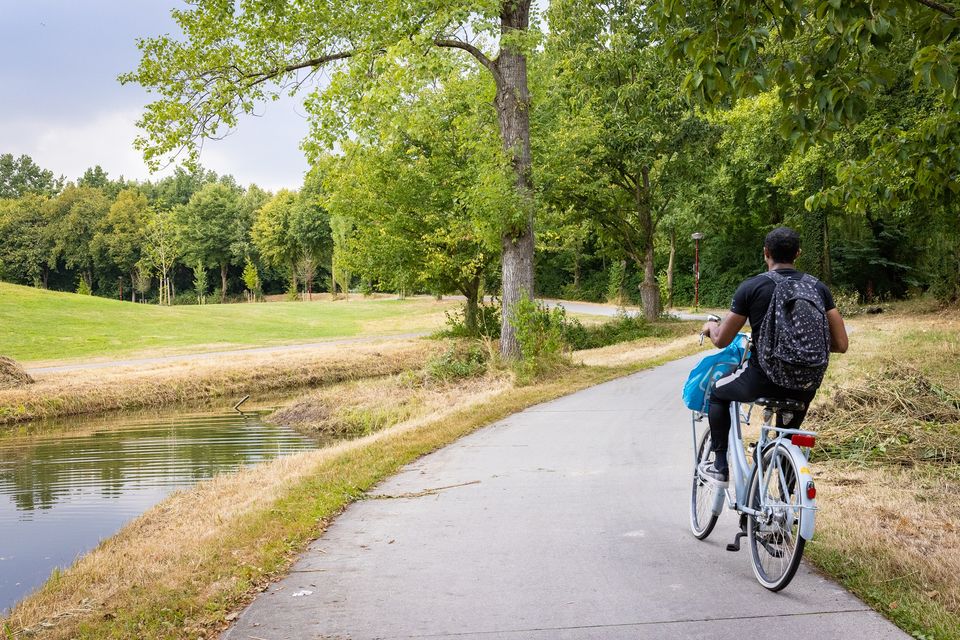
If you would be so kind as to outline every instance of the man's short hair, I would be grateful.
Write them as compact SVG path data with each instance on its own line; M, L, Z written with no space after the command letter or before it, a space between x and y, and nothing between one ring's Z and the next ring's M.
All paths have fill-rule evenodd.
M764 242L764 246L768 251L772 259L778 263L790 263L794 262L798 255L800 250L800 237L798 233L789 227L778 227L768 233Z

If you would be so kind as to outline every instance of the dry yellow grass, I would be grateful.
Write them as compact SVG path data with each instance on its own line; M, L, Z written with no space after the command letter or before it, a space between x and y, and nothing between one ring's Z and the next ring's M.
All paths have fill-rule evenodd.
M335 383L352 379L389 375L417 366L441 348L437 343L422 340L351 344L348 349L340 345L331 345L300 352L269 353L164 363L149 366L83 370L38 375L34 385L0 391L0 424L33 419L123 409L137 409L184 402L192 403L218 397L240 397L254 390L264 392Z
M816 537L807 550L810 559L904 628L928 638L960 638L960 330L960 313L956 309L922 314L893 313L856 320L848 355L835 359L807 425L819 431L818 448L814 453L820 501Z
M875 575L910 586L915 598L925 598L949 611L960 614L960 498L957 472L945 473L943 469L926 466L909 468L887 467L882 468L855 466L834 461L816 466L821 497L816 546L828 548L848 562L866 564ZM883 603L888 610L900 608L894 599Z
M698 350L692 336L664 340L664 338L654 337L644 338L636 341L611 345L599 348L574 352L572 358L575 363L591 366L628 366L652 358L660 357L666 354L682 351L692 353Z
M559 376L524 387L513 387L508 376L492 374L475 380L421 388L422 400L416 410L416 416L366 436L315 451L294 455L213 479L173 495L135 520L15 607L4 624L9 635L51 638L194 638L215 636L226 624L229 613L245 603L269 579L286 570L296 553L321 532L328 519L379 481L412 460L478 428L528 406L692 352L689 341L646 361L632 360L628 367L580 367L563 370ZM378 382L377 391L409 396L412 388L401 377ZM301 426L328 419L331 413L322 409L314 415L300 411ZM365 396L358 406L378 406L390 401L374 394ZM649 350L649 344L632 348Z
M480 399L504 391L512 385L512 377L502 372L493 372L482 376L463 379L447 383L434 382L425 377L406 373L373 380L354 381L321 388L299 398L270 415L271 421L305 432L323 436L350 437L363 436L398 423L472 404Z

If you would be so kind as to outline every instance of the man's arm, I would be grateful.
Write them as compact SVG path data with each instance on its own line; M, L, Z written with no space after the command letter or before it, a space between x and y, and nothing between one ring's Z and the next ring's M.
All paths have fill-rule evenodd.
M830 332L830 341L831 339L830 351L836 353L845 353L848 348L848 338L843 319L837 309L833 308L826 313Z
M732 312L729 312L720 324L715 321L709 321L705 323L702 330L705 335L709 337L712 343L719 348L723 348L729 345L737 334L743 327L747 320L746 316Z

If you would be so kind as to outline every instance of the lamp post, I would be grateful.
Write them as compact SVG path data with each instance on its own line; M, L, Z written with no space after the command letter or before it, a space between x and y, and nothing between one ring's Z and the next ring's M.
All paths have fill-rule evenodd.
M694 232L691 237L695 242L695 269L694 273L695 283L695 309L699 309L699 282L700 278L699 259L699 241L704 238L704 234L700 232Z

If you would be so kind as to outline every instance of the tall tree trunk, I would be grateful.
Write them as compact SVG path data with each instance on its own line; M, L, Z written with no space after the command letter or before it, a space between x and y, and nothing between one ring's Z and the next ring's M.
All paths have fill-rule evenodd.
M652 215L650 197L649 168L642 167L642 187L638 187L636 194L636 201L638 212L643 228L644 270L644 278L640 289L645 318L649 321L655 321L659 315L659 289L657 285L654 264L654 237L655 227Z
M43 265L43 271L42 280L44 289L48 289L49 271L50 273L49 266Z
M673 308L674 286L674 274L676 243L676 232L675 227L671 227L670 232L670 248L667 275L667 305L669 308Z
M131 282L131 301L135 303L137 301L136 296L136 281L137 279L135 273L131 272L130 276Z
M506 230L501 237L502 255L502 298L501 355L506 359L517 359L521 353L512 321L514 307L524 295L533 298L534 269L533 191L532 186L529 117L530 98L527 80L527 63L525 55L508 42L514 31L527 31L529 23L530 0L504 0L501 9L501 43L507 40L494 64L494 75L497 86L495 101L503 147L511 162L516 181L516 188L526 211L523 222L515 228Z
M225 302L227 287L227 280L228 264L225 262L221 264L221 303Z

